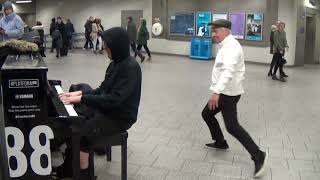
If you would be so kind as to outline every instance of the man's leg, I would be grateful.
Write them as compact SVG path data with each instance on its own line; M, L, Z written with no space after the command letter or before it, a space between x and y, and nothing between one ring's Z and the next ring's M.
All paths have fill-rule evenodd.
M218 122L216 118L215 117L216 114L220 112L220 108L218 108L213 111L209 109L208 104L206 104L202 112L202 117L203 119L206 123L210 131L212 138L212 140L221 141L219 142L224 141L224 137Z
M241 96L230 96L220 95L220 97L224 103L221 109L227 131L239 141L246 149L251 155L252 157L256 157L260 152L259 148L249 135L239 123L238 121L237 112L237 102L239 101L240 97Z
M247 132L243 127L239 124L237 116L237 104L240 98L240 96L230 96L220 95L221 100L225 103L221 106L221 110L224 120L227 131L241 143L249 153L251 155L251 159L255 162L255 171L254 173L255 177L259 177L263 172L265 169L265 167L268 155L264 152L262 152Z
M137 47L137 51L139 51L140 52L142 48L142 45L138 45ZM136 52L134 57L136 58L137 54Z
M143 44L143 46L147 53L149 57L150 58L151 58L151 54L149 49L146 43L144 46Z
M133 50L135 54L135 58L137 54L141 59L142 63L143 62L145 58L141 53L141 52L137 50L136 45L135 43L131 44L132 50Z
M52 46L51 46L51 50L50 51L52 54L54 49L54 41L52 40ZM52 36L51 36L52 37ZM52 39L53 39L53 38Z

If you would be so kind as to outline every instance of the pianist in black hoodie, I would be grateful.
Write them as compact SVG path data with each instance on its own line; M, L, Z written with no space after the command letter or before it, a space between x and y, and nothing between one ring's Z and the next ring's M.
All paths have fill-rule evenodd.
M105 50L108 58L112 60L106 71L104 80L99 87L95 89L91 89L88 85L84 84L72 85L69 91L75 91L60 95L61 100L67 103L75 104L75 108L78 113L87 117L87 124L84 126L88 129L88 136L81 140L80 165L81 169L88 169L88 153L87 149L92 142L101 134L106 135L118 133L127 130L136 122L141 93L141 70L139 65L135 59L130 56L129 45L129 38L127 32L123 29L119 27L115 27L101 33L103 39L105 44Z

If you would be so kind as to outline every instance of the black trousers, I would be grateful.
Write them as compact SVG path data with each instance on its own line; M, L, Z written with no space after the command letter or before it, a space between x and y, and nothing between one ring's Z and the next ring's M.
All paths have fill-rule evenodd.
M276 63L276 60L275 55L274 53L272 59L269 70L269 74L272 74L272 72Z
M139 52L141 51L142 47L143 46L147 53L150 58L151 56L151 54L147 45L148 44L140 45L142 44L138 44L137 49ZM136 53L135 56L136 58Z
M135 54L135 58L137 54L141 59L144 57L141 53L141 52L137 50L136 45L136 43L131 43L130 45L132 50Z
M259 148L244 128L239 124L237 114L237 104L240 99L240 95L238 96L229 96L221 94L218 103L219 107L214 110L210 110L207 103L202 112L202 116L204 120L208 126L213 140L220 142L225 140L222 132L218 122L215 116L217 113L221 112L222 114L227 131L241 143L250 154L252 158L257 158L260 154Z
M284 65L282 60L284 55L279 53L274 53L274 57L275 65L274 67L273 74L276 74L278 69L279 69L280 73L281 76L284 72L283 69L283 67Z
M119 120L111 119L110 117L109 119L107 115L101 113L95 109L87 106L83 104L79 104L74 106L75 109L79 115L85 116L87 120L83 126L82 130L82 134L87 134L87 136L83 136L81 139L80 146L81 151L85 152L89 152L90 148L94 147L96 142L101 141L102 136L106 136L115 134L126 131L128 128L119 123ZM87 84L78 84L76 85L71 85L69 92L80 91L87 92L85 91L90 91L93 89Z
M85 35L86 41L84 46L85 50L86 48L87 50L89 45L91 50L93 47L93 43L91 39L90 35Z

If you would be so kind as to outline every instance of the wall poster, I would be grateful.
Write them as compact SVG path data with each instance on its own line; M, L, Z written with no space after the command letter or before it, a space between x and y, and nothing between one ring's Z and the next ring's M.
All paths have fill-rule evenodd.
M259 13L247 13L246 16L246 34L245 38L246 40L261 41L263 40L263 35L262 37L263 31L262 32L263 26L263 14Z
M232 35L237 39L244 39L245 31L245 13L230 13L230 20L232 24L231 31L232 31Z

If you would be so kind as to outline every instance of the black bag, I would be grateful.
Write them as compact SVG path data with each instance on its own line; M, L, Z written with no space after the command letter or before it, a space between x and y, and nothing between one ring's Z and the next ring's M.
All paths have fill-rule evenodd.
M286 59L282 58L281 59L281 64L283 64L283 65L287 63Z

